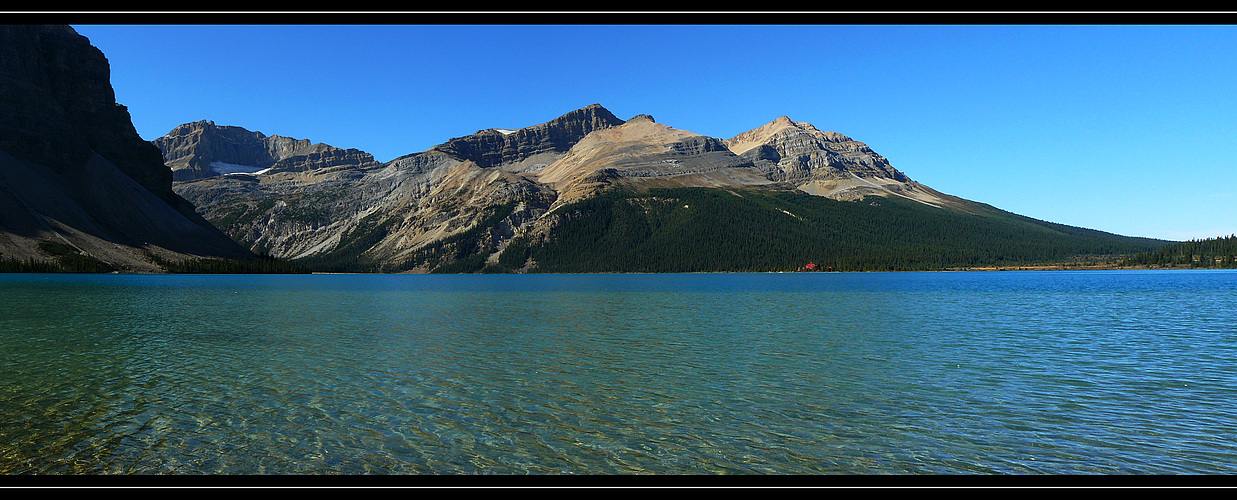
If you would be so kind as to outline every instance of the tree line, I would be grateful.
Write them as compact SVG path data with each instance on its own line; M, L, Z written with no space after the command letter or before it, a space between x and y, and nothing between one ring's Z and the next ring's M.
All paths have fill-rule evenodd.
M1158 249L1129 256L1122 263L1133 266L1206 268L1237 268L1237 234L1222 237L1198 239L1168 245Z

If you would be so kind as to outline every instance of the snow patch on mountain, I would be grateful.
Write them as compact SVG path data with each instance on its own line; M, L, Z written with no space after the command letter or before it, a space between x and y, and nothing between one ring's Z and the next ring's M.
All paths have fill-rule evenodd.
M260 174L266 172L270 168L265 168L227 163L216 161L210 163L209 166L212 170L221 175L240 174Z

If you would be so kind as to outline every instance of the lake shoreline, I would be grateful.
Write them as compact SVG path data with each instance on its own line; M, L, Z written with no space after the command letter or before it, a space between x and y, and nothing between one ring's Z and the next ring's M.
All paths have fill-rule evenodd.
M1014 271L1165 271L1218 270L1233 269L1233 267L1150 266L1146 265L1133 266L1110 264L1092 264L1082 265L1060 264L1029 264L1024 265L958 267L943 267L943 269L911 270L833 271L812 270L784 271L612 271L578 272L501 272L506 275L730 275L753 274L785 275L794 274L821 274L821 272L971 272ZM65 275L249 275L255 272L132 272L120 271L98 272L44 271L5 271L0 274ZM265 272L265 274L323 275L363 275L386 276L409 275L431 275L435 272L352 272L311 271L307 272ZM485 275L485 272L440 272L440 275Z

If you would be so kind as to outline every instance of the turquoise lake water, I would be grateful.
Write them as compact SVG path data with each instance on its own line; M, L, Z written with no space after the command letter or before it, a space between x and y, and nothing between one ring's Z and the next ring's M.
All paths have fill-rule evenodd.
M0 275L0 474L1234 474L1237 459L1237 272L1200 270L887 273L514 275Z

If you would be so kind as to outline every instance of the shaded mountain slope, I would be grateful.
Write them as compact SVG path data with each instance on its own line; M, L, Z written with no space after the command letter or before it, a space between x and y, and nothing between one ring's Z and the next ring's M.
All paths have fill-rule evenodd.
M147 256L149 252L173 261L199 257L247 258L253 256L197 214L192 205L172 191L172 174L163 164L160 151L137 135L126 109L115 102L107 59L90 42L67 26L0 26L0 170L0 258L45 262L64 261L67 255L100 263L98 268L126 271L155 272L163 270Z

